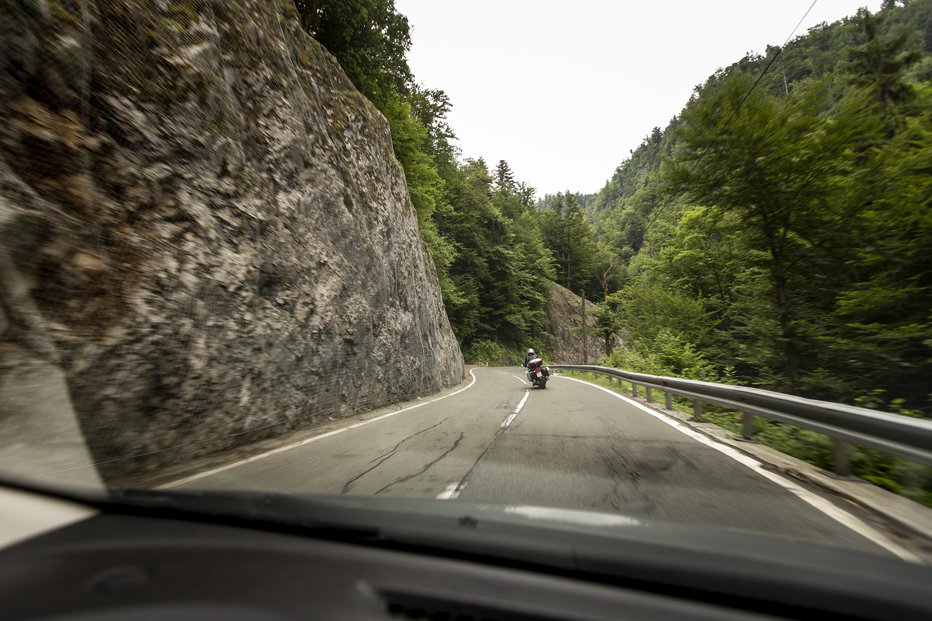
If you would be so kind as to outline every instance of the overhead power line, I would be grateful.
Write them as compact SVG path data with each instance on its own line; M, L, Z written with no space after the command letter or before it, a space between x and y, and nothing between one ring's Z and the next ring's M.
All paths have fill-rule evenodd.
M797 31L800 26L819 0L813 0L810 6L783 43L778 49L750 88L745 94L740 102L726 122L716 134L712 142L714 143L725 129L727 128L743 106L751 94L765 76L784 48ZM700 152L699 156L690 172L691 175L707 150L707 147Z

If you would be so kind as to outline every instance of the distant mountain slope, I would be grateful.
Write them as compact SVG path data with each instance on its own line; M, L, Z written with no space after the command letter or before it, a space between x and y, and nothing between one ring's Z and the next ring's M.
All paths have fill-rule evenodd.
M645 137L641 145L622 161L605 185L591 200L581 202L597 225L609 218L609 212L616 212L626 235L617 245L629 260L643 244L644 224L662 200L635 196L639 190L650 195L650 186L656 182L663 156L670 156L677 143L676 131L682 115L676 115L664 129L655 126ZM833 23L816 26L787 44L758 87L774 94L784 94L802 81L835 73L843 74L850 62L849 50L866 42L855 15ZM932 0L914 0L884 12L878 34L882 38L911 31L915 49L923 50L924 58L909 70L908 78L919 81L932 79ZM748 72L757 76L769 65L779 51L778 47L768 46L763 54L750 54L708 78L705 84L697 87L692 101L686 104L684 111L700 96L717 88L726 76L739 72Z

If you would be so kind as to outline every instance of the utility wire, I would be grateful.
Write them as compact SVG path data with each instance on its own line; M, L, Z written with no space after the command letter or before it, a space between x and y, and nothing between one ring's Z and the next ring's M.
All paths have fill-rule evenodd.
M716 143L719 137L727 128L737 115L747 100L777 59L784 48L794 35L819 0L813 0L810 6L787 37L782 45L778 49L750 88L745 94L738 105L722 127L717 131L711 143ZM653 211L650 219L645 229L645 237L661 211L669 203L665 203ZM708 149L708 144L700 151L698 156L690 170L690 176L694 173Z
M737 115L751 94L765 76L784 48L793 36L799 27L814 7L818 0L813 0L812 3L786 39L783 45L779 47L774 55L742 99L726 122L716 134L712 142L715 142ZM700 153L690 172L692 175L708 148L706 147Z

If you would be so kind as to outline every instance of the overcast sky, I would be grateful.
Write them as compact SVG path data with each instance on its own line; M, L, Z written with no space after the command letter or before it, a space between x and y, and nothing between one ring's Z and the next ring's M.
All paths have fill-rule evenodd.
M510 164L518 179L536 187L539 195L560 191L597 192L617 167L655 126L663 127L682 109L693 89L717 69L739 60L747 51L763 52L767 45L781 45L811 5L813 0L572 0L395 0L396 9L408 17L412 30L411 68L420 84L445 91L454 105L449 120L465 157L484 157L491 167L502 158ZM810 27L855 13L861 5L877 11L881 0L818 0L795 34L803 35Z

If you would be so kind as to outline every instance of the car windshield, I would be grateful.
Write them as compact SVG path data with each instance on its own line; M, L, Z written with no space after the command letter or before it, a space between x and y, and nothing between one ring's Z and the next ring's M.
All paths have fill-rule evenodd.
M494 507L512 519L593 527L664 523L702 532L741 531L780 545L841 548L918 564L932 560L932 16L930 0L652 3L430 2L423 0L26 0L4 3L0 65L0 480L59 491L262 492L323 499L344 496Z

